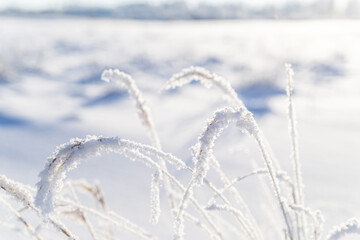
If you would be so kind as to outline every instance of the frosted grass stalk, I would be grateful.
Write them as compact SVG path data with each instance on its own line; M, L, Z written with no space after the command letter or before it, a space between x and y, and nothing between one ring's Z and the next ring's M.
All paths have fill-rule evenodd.
M236 92L232 86L231 86L230 82L215 73L211 73L211 72L204 68L195 66L191 66L191 67L183 69L180 73L174 74L169 81L165 83L161 90L162 91L177 88L187 84L194 80L199 82L206 87L209 88L213 85L215 85L222 91L229 103L235 107L242 107L246 108L244 104L238 96ZM232 188L231 191L237 201L245 211L253 225L257 225L252 215L242 198L238 191L234 188ZM215 165L215 169L220 176L222 181L226 186L230 181L226 175L221 169L219 165ZM269 154L272 160L273 164L276 169L279 169L279 164L273 154L270 147L271 146L267 146ZM264 181L265 180L260 179L263 188L265 192L269 202L273 199L270 198L271 194ZM269 144L266 141L265 144Z
M242 212L237 210L235 211L229 210L235 217L248 236L252 239L259 239L259 237L258 233L250 221ZM205 179L204 178L204 183L210 187L225 203L227 205L224 205L226 209L235 209L223 194L211 183ZM211 208L207 207L207 210L214 210Z
M77 195L75 189L79 190L91 195L98 203L104 214L108 214L108 211L98 182L95 182L94 185L90 184L86 180L83 179L79 180L71 180L67 181L66 185L64 186L70 188L70 192L74 192L72 194L75 198L76 202L79 203ZM102 234L108 235L107 236L108 239L114 240L114 233L111 225L109 225L108 228L108 233L106 234L103 232Z
M193 188L197 185L202 185L205 177L210 167L210 161L214 158L213 155L212 150L215 144L215 140L220 134L228 125L231 120L227 111L216 111L214 118L210 120L205 130L200 137L198 144L194 148L196 151L194 158L195 165L195 169L189 184L186 190L180 205L175 227L175 239L182 239L183 235L183 212L186 207L188 199L193 195ZM251 223L245 217L241 222L246 224L243 225L245 232L248 232L249 237L254 240L254 237L251 232L248 231L248 229L254 230L254 232L257 232L257 229L253 227ZM245 108L243 108L237 112L237 118L241 117Z
M195 66L191 66L191 67L183 69L180 73L174 74L170 79L160 90L163 91L180 87L189 83L194 80L194 81L198 81L203 85L209 89L213 84L220 88L228 99L230 103L237 107L244 106L243 102L239 99L235 91L229 82L222 77L216 74L217 73L212 73L206 69L201 67Z
M210 238L214 240L221 240L222 238L215 234L211 232L207 225L203 224L200 220L189 213L188 212L184 212L184 216L193 222L197 226L205 232L209 234ZM175 209L172 210L175 216L177 213Z
M102 152L113 152L125 155L134 161L139 161L143 163L147 166L161 172L167 176L183 193L185 189L183 185L164 169L150 158L142 154L140 151L150 152L154 155L162 157L172 163L176 164L177 167L186 166L185 164L180 164L181 160L174 157L170 154L162 152L153 147L140 144L128 140L124 140L117 137L112 138L108 138L92 136L87 136L87 139L78 139L80 138L71 139L69 143L64 144L58 147L52 157L50 157L44 169L39 175L41 179L37 184L38 190L35 199L35 203L41 210L44 215L50 214L54 208L54 199L59 191L60 192L63 187L63 182L67 172L73 169L83 160L89 157L98 155ZM195 199L191 197L191 201L199 212L203 215L206 220L218 236L221 236L220 232L212 220Z
M248 207L241 196L237 189L232 186L231 185L229 190L234 197L236 201L240 206L243 211L245 211L245 214L248 218L251 224L249 224L255 227L252 227L252 231L254 231L259 239L263 238L260 230ZM210 162L212 167L214 167L215 171L219 174L220 178L224 185L229 185L231 181L229 179L225 173L224 173L220 167L220 164L215 157L213 154L210 158ZM198 147L193 147L194 154L196 154L196 148Z
M253 119L249 122L253 123L249 126L246 126L250 123L248 122L243 122L237 125L239 126L243 125L248 133L254 137L257 143L269 172L269 175L277 198L282 212L287 229L287 233L291 239L289 240L293 240L294 236L293 231L290 224L291 222L289 219L289 214L287 210L283 200L281 196L281 193L279 183L277 180L275 170L269 154L266 150L265 144L263 138L262 140L260 130L257 126L257 125ZM249 116L250 120L252 117L250 114Z
M3 175L0 175L0 188L17 200L22 203L26 206L32 206L33 200L33 198L31 194L24 185L10 179Z
M40 210L34 206L34 200L29 190L29 189L33 189L31 187L24 185L13 180L9 179L3 175L0 175L0 188L4 190L8 194L16 199L27 207L28 207L37 213L40 213ZM44 216L44 220L49 222L60 232L61 232L68 237L68 238L73 240L78 239L75 235L68 230L62 223L54 218L55 217Z
M65 199L60 199L60 201L69 205L77 208L87 212L97 217L107 221L113 224L122 229L124 229L145 240L152 240L157 239L157 238L151 235L141 228L136 225L132 223L128 220L124 218L117 218L117 220L113 219L113 218L91 208L89 208L73 201ZM121 221L118 220L121 219Z
M34 238L38 240L42 240L42 239L36 232L33 226L26 221L17 210L13 208L10 204L1 197L0 198L0 203L10 211L13 215L17 217L17 218L25 227L30 235L34 237Z
M326 239L329 240L336 240L341 238L349 234L359 234L360 236L360 223L358 219L354 218L353 218L351 219L350 219L344 223L336 226L332 228Z
M296 192L296 200L295 204L299 205L304 206L303 187L302 175L301 171L301 167L299 159L298 140L297 134L296 119L293 101L292 97L293 87L293 77L294 73L291 64L285 64L287 75L287 86L286 90L288 98L288 111L289 133L291 145L291 154L290 158L292 159L295 175L296 181L295 180ZM303 238L306 239L306 219L304 215L304 211L296 214L300 219L299 230Z
M320 211L318 211L318 210L314 212L307 208L306 207L293 204L288 204L289 207L296 212L301 212L307 215L312 219L313 225L313 230L314 238L312 239L316 240L319 239L323 231L324 219Z
M250 222L246 223L241 221L243 220L241 219L245 219L245 221L247 220L241 211L228 205L222 204L223 205L214 204L214 203L210 205L205 209L212 211L216 210L219 211L225 211L230 213L234 215L238 221L240 221L243 226L244 230L246 231L248 236L252 239L257 239L253 232L248 232L252 230L245 227L250 224Z
M156 133L152 119L151 120L150 109L146 106L146 102L132 77L129 75L116 69L109 69L102 72L101 78L103 81L110 82L112 81L119 85L122 88L126 89L134 101L135 102L139 117L142 121L143 125L146 126L148 132L153 146L159 149L161 148L159 139Z
M3 225L7 222L16 217L17 216L12 215L14 214L11 214L7 215L8 216L2 218L0 222L0 225ZM30 208L28 207L24 207L16 211L19 213L20 214L24 211Z
M188 84L192 81L199 81L203 85L209 89L213 84L217 86L223 93L226 97L228 101L234 108L243 107L246 109L246 107L242 101L238 96L236 92L229 82L223 77L211 72L204 68L196 66L192 66L184 69L179 73L177 73L172 76L169 81L165 83L161 90L162 91L173 89L184 86L184 85ZM273 157L273 154L269 146L267 146L269 149L269 154L272 159L274 167L277 169L279 168L279 164L276 158Z
M81 210L79 210L80 219L82 220L88 229L88 230L90 234L94 240L98 240L100 238L98 238L95 230L93 226L89 220L87 218L86 214ZM80 201L70 182L68 182L68 187L69 185L70 192L76 203L80 204Z
M215 240L219 240L220 238L216 235L213 234L206 225L201 222L201 221L190 214L186 212L184 214L185 217L190 219L192 221L200 228L204 231L208 233L211 239Z
M63 187L63 180L66 176L67 172L77 167L81 160L86 159L87 157L99 155L102 151L109 152L113 152L126 155L135 161L140 160L146 165L157 170L157 165L155 166L153 162L150 162L138 157L136 153L135 153L130 150L141 151L143 144L139 144L126 140L125 141L117 137L111 138L107 138L92 136L88 136L84 139L77 138L69 140L71 141L58 147L52 157L50 157L43 171L38 176L42 179L37 183L38 191L35 200L35 205L41 208L41 209L44 214L48 214L53 211L53 194L60 191ZM162 153L159 149L148 147L145 149L150 150L158 156L169 156L169 154ZM173 160L169 161L173 164L174 157L169 157Z
M141 93L131 76L123 72L121 72L117 69L110 69L103 71L101 79L107 82L113 81L118 84L123 88L127 90L135 102L139 117L146 128L148 132L153 146L160 150L161 150L161 145L157 134L151 117L150 110L146 105ZM172 189L167 178L162 180L164 181L164 186L169 198L170 202L171 208L175 208L175 203L172 194ZM158 178L158 181L154 182L155 178L152 178L153 182L150 184L153 186L157 183L158 187L152 187L151 190L155 190L160 188L160 182ZM156 215L151 217L151 222L157 223L156 219L158 219L159 212L151 212ZM168 169L164 160L160 158L159 161L161 165L164 169ZM155 193L156 192L151 191L151 195L160 194L159 190ZM160 196L151 196L151 199L160 198ZM160 204L160 202L151 201L151 204ZM152 209L160 209L157 205L152 207Z
M261 169L257 169L243 176L238 177L229 182L230 183L226 185L221 189L218 191L222 194L223 194L230 189L236 184L241 181L252 176L259 175L265 175L269 174L268 170L264 168L259 168ZM295 191L295 187L290 178L287 174L286 172L277 172L276 175L277 179L287 185L292 191L293 192ZM217 196L218 198L218 194L215 194L208 202L210 203L214 201Z
M151 164L145 164L148 166L153 166L157 168L163 172L175 186L176 186L183 192L185 191L185 187L175 178L168 172L163 169L160 168L162 167L155 162L154 162L148 157L142 154L137 151L131 150L126 150L129 152L126 154L131 154L135 155L134 157L139 159L140 161L144 162L148 162ZM215 224L213 223L212 218L209 217L207 212L204 211L204 209L198 202L195 198L191 197L190 200L193 204L196 209L201 213L204 218L215 232L211 234L212 239L214 235L216 236L220 239L222 239L222 237L219 230Z
M198 153L195 157L194 163L196 162L194 173L186 190L180 205L179 208L179 212L177 218L178 223L176 226L176 239L181 239L183 235L182 229L183 227L183 212L186 207L188 199L192 194L194 186L203 184L203 181L209 169L209 160L212 155L212 150L216 138L230 122L236 122L237 127L239 127L242 132L246 132L254 138L257 143L266 165L269 172L269 176L281 209L287 229L287 231L291 239L293 239L293 231L290 224L289 215L283 200L282 200L280 188L272 162L270 155L269 155L260 130L257 125L251 113L244 108L239 108L235 110L231 108L224 108L224 109L217 110L213 118L209 123L206 129L199 139Z
M151 217L150 221L153 225L154 224L158 223L161 211L160 206L160 197L159 199L160 194L159 181L160 183L161 175L160 177L161 172L157 171L152 175L151 188L150 204L151 208Z

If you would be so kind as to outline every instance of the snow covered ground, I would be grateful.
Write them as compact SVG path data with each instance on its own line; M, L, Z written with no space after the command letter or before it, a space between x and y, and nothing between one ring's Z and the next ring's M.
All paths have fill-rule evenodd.
M101 72L107 68L117 68L132 75L151 109L164 151L173 153L191 165L191 154L189 148L196 143L197 137L215 110L228 104L216 88L206 89L197 84L159 94L159 89L175 73L192 65L202 66L226 78L230 82L246 105L254 114L283 169L292 172L286 110L287 106L285 91L286 81L284 63L292 63L295 72L294 81L295 94L294 98L298 121L300 158L302 164L306 205L314 209L320 209L326 219L325 233L334 225L343 222L351 217L360 217L360 192L357 184L360 180L359 148L360 118L360 20L290 21L213 21L157 22L91 19L54 19L0 18L0 164L1 174L32 186L38 181L37 175L43 168L47 158L61 144L74 137L84 137L88 134L120 137L146 143L150 143L127 93L113 85L100 81ZM78 169L69 174L69 178L85 178L91 181L98 179L102 186L108 207L155 232L162 239L169 239L172 234L172 225L170 213L164 210L158 227L148 224L151 171L140 165L114 155L105 155L81 164ZM254 158L258 166L263 163L252 140L230 126L217 141L215 153L230 178L247 174L253 168L249 160ZM264 230L272 237L271 224L264 213L268 211L262 197L258 182L254 179L237 185L258 219L263 224ZM173 171L185 184L189 179L189 174ZM189 240L195 231L189 225ZM165 194L162 199L163 205L167 205ZM1 232L7 232L7 228L1 228ZM88 237L84 232L83 239Z

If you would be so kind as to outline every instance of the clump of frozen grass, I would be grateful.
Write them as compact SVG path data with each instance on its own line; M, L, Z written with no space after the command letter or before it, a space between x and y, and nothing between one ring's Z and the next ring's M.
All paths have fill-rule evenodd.
M293 238L293 231L290 224L289 215L282 199L281 191L271 159L267 151L259 129L251 113L244 108L233 109L231 108L224 108L216 112L214 116L209 122L205 130L200 137L194 162L196 163L194 172L180 205L176 223L176 239L181 239L183 236L183 211L187 204L188 199L193 195L193 188L197 185L201 185L210 167L209 162L212 156L212 151L216 139L220 134L228 125L231 122L235 122L241 131L253 136L258 145L268 171L270 179L280 206L287 228L287 233L292 240ZM247 231L253 227L249 224L243 228ZM249 232L248 236L252 239L256 239L256 237L252 235L252 232Z
M293 72L290 65L286 65L288 84L287 88L288 104L289 132L292 153L290 159L294 164L295 182L291 179L287 173L281 170L273 155L270 147L252 115L240 100L228 81L214 73L199 67L190 67L175 75L164 85L163 90L182 86L194 80L199 81L207 87L215 85L223 91L232 106L217 110L200 135L197 144L192 148L194 167L187 166L184 161L162 150L149 110L141 93L131 76L117 70L105 70L102 75L102 80L115 82L128 91L136 104L138 114L150 137L152 146L115 137L88 136L84 138L75 138L57 148L39 175L41 180L37 183L37 189L15 182L0 174L0 187L10 198L0 198L0 202L25 228L27 235L35 239L45 239L37 229L45 228L43 221L48 222L69 239L78 239L59 219L71 216L84 225L94 240L107 239L117 239L116 230L126 231L139 239L153 240L158 238L148 231L125 218L109 210L105 204L104 198L98 185L93 186L85 181L69 181L65 183L66 174L84 160L105 152L112 152L120 154L133 161L137 161L154 170L150 184L151 222L156 224L160 216L160 193L163 182L171 204L171 211L174 217L174 239L184 239L186 223L194 224L212 239L220 240L227 239L227 231L231 232L236 239L262 240L269 239L243 200L235 185L246 178L258 175L265 175L270 183L272 198L277 200L279 211L283 218L283 222L274 221L274 227L285 233L276 239L295 240L321 239L323 230L323 217L319 211L314 211L305 206L302 188L302 175L299 162L296 123L292 95L292 80ZM264 163L265 168L255 169L246 175L230 180L221 167L213 151L215 141L231 123L235 123L240 132L246 133L255 140ZM360 234L360 225L358 220L352 219L336 227L327 235L326 240L337 240L348 234ZM84 191L99 202L100 210L86 206L77 195L77 191ZM173 165L176 169L191 172L191 177L186 185L179 180L179 174L173 174L168 171L166 163ZM21 213L30 208L41 219L37 227L29 223ZM211 191L211 196L205 205L201 203L197 189L201 187ZM218 187L208 175L209 169L214 169L221 179L222 186ZM12 205L11 198L16 200L24 207L19 210ZM230 213L234 219L225 218L221 212ZM233 199L227 197L227 192L231 192ZM191 203L192 209L188 207Z

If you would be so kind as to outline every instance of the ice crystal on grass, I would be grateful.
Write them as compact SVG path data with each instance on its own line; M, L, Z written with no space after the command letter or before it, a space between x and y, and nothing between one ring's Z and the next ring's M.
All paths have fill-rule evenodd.
M99 155L102 152L113 152L123 154L132 160L142 162L147 166L156 170L158 170L159 166L149 158L143 155L140 151L144 150L144 151L152 154L162 159L170 159L170 163L175 163L177 167L185 165L179 163L182 161L169 154L164 153L152 147L126 140L121 139L117 137L109 138L93 136L88 136L84 139L75 138L57 148L52 157L50 157L43 171L39 175L41 179L38 183L38 191L35 200L35 204L41 209L43 213L47 214L52 212L54 208L53 204L54 200L54 194L58 193L63 187L63 181L65 178L67 172L77 167L77 166L81 161L90 157Z
M289 128L289 132L291 147L291 154L290 158L293 162L294 170L296 178L295 204L304 206L303 188L302 184L303 184L302 178L301 169L299 158L298 141L297 136L296 119L292 95L293 89L293 77L294 73L291 67L291 64L285 64L287 75L287 86L286 90L288 98L288 114ZM306 235L306 228L305 230L306 223L306 219L303 212L300 212L297 217L297 221L299 221L299 225L300 233L304 238Z
M123 88L127 90L135 102L139 117L144 125L148 132L153 146L160 150L161 150L161 146L159 138L154 126L153 121L151 117L150 109L146 106L145 101L140 91L131 76L123 72L121 72L117 69L108 69L103 72L101 77L104 81L108 82L113 81L118 84ZM160 195L159 197L160 191L159 192L161 180L164 182L164 187L168 195L171 207L171 208L175 208L175 204L173 196L173 190L171 186L167 177L163 179L158 178L162 175L157 172L153 174L158 176L157 178L153 178L151 184L151 200L150 202L152 211L151 212L151 217L150 222L156 223L160 215ZM162 168L167 171L167 166L164 160L160 157L159 161ZM159 201L155 201L156 198ZM158 194L158 196L154 195Z
M7 178L6 176L2 175L0 175L0 188L4 190L5 192L19 201L26 206L29 206L33 204L33 198L31 194L28 190L26 186Z
M135 82L131 76L127 74L116 69L109 69L102 72L101 79L107 82L113 81L121 87L127 90L131 96L135 103L137 108L139 117L142 121L143 125L146 126L147 130L149 133L152 143L152 145L160 149L161 147L159 139L154 128L153 122L151 118L150 109L146 106L146 102L143 97L140 91L136 85Z
M243 102L239 99L235 91L229 82L222 77L216 74L211 72L204 68L195 66L191 66L191 67L183 69L180 73L174 74L166 84L162 87L162 91L176 88L188 84L192 81L198 81L206 87L209 88L214 84L220 89L221 89L224 94L227 98L231 104L237 107L244 106Z
M336 240L341 238L347 235L348 234L359 234L360 236L360 223L358 219L357 219L354 218L350 219L346 222L340 225L333 227L333 228L327 237L328 240Z
M259 149L262 154L266 166L269 173L270 179L280 206L287 228L287 232L292 239L293 231L290 223L289 214L281 195L280 185L276 177L276 173L274 168L264 140L260 131L251 113L244 107L237 108L239 109L226 108L216 111L213 118L209 121L204 131L199 138L196 155L195 156L196 160L193 162L196 162L195 169L189 184L185 192L179 207L179 210L175 226L176 231L175 234L175 239L182 239L183 235L183 220L184 222L183 212L187 205L188 199L192 196L195 185L201 185L209 169L209 161L212 156L212 150L215 140L223 130L227 127L230 122L235 122L237 127L239 127L241 131L253 136L258 145ZM251 233L249 233L249 237L253 238ZM245 226L243 230L247 230Z

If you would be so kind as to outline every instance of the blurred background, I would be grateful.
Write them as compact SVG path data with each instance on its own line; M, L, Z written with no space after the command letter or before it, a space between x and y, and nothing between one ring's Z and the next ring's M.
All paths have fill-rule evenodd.
M151 20L156 19L167 20L192 19L196 20L203 19L272 19L276 18L297 19L312 18L310 19L329 18L359 18L359 0L273 0L269 1L263 0L256 0L252 1L242 0L226 0L222 1L210 0L138 0L131 1L127 0L90 0L86 1L82 0L68 1L59 0L45 1L36 0L31 2L24 0L5 0L0 3L0 9L2 9L2 15L51 16L85 16L130 19L144 19Z
M294 69L294 99L298 122L300 157L302 164L306 206L323 211L326 220L325 233L332 226L353 217L360 217L360 195L357 184L360 180L359 147L360 119L360 0L314 0L192 1L125 1L115 0L67 1L55 0L49 1L1 0L0 8L0 174L33 186L39 180L37 176L56 147L72 138L90 135L117 136L149 144L146 132L137 118L136 110L126 91L114 85L100 81L101 72L108 68L117 68L132 75L151 109L164 151L173 153L191 165L191 148L215 109L229 105L217 88L206 89L195 83L178 90L159 92L164 83L174 74L189 66L201 66L226 78L255 117L268 140L283 169L293 175L290 157L290 144L288 135L285 63L291 63ZM149 228L163 239L172 238L172 223L168 221L170 213L165 210L158 227L148 224L151 171L118 156L105 155L82 164L68 176L74 179L85 178L91 181L99 179L109 208ZM263 163L253 141L230 126L216 143L215 154L230 178L248 174L253 168L249 160L254 159L260 167ZM266 209L258 182L254 180L239 187L267 233L272 236L271 221L261 220ZM171 169L185 184L189 179L189 175ZM0 232L9 231L2 227ZM88 237L84 232L83 239Z

